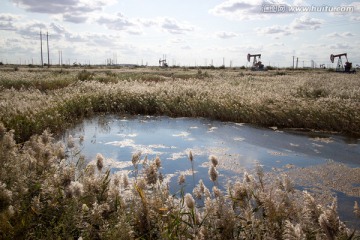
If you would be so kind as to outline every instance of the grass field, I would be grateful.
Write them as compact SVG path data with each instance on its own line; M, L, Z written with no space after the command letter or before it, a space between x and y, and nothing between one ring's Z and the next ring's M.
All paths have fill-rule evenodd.
M278 70L263 72L254 72L242 70L151 69L145 68L136 69L115 69L111 70L101 69L80 70L66 69L26 69L1 71L0 82L1 95L0 120L7 128L14 129L17 141L28 140L32 134L41 132L48 127L52 132L59 132L76 120L98 112L105 113L118 113L155 114L173 116L206 117L219 120L251 123L263 126L276 126L280 128L301 128L328 131L333 131L356 136L360 136L360 82L357 74L341 74L324 71L300 71Z
M84 118L97 114L115 113L150 114L173 116L199 117L283 128L297 128L310 130L335 132L360 137L360 80L357 74L340 74L322 70L275 70L264 72L253 72L246 70L224 69L148 68L90 69L56 68L46 69L1 67L0 72L0 179L0 235L2 239L26 238L30 239L67 238L100 239L211 239L355 239L355 235L338 219L335 200L332 206L319 206L309 193L295 191L287 176L280 176L276 184L266 184L262 170L258 168L254 175L246 174L225 193L216 187L216 165L213 161L209 173L215 187L209 190L200 182L192 194L181 194L178 198L169 193L159 174L161 159L149 160L136 179L130 180L125 176L110 175L108 170L103 168L103 156L97 155L97 165L84 166L74 143L63 146L55 142L50 132L57 134ZM141 156L133 156L134 171L143 160ZM204 201L203 207L196 207L194 198ZM360 211L356 203L354 213L360 215ZM179 179L179 190L184 183Z

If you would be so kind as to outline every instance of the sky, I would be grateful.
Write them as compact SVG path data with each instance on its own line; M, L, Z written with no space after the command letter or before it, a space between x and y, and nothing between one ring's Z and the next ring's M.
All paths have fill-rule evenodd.
M360 1L287 0L123 0L0 0L0 61L4 63L21 64L41 64L40 30L42 33L44 62L47 62L46 36L48 32L50 63L54 65L59 64L61 55L63 63L98 64L105 64L110 61L119 64L139 64L155 66L159 65L159 59L166 57L168 65L187 66L221 66L251 66L247 59L247 54L261 54L261 60L267 66L289 67L293 65L293 60L298 61L298 67L311 67L313 62L316 66L323 64L329 67L336 65L331 63L330 54L346 53L353 66L360 65Z

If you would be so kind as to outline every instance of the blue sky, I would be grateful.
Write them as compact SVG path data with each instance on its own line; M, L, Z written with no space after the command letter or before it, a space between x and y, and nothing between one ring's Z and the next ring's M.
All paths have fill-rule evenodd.
M39 32L49 33L50 52L51 64L59 64L59 51L62 52L63 62L100 64L105 63L107 59L112 59L118 63L158 65L159 58L166 54L168 64L183 66L213 64L219 67L225 60L225 65L240 66L249 64L246 59L246 54L262 54L262 60L265 65L282 66L291 66L293 57L299 58L299 67L311 65L311 59L317 64L331 65L329 58L330 54L347 53L349 60L353 65L360 64L360 1L284 0L185 0L181 1L171 0L57 0L1 0L0 5L0 61L11 63L40 63L40 47ZM306 7L307 6L352 7L351 12L339 11L302 12L264 13L262 10L264 6Z

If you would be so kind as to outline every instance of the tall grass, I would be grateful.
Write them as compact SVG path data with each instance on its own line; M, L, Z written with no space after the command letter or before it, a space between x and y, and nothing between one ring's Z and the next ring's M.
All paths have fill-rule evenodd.
M71 71L65 74L56 73L55 81L53 72L41 75L41 80L36 77L40 73L23 71L17 72L5 72L0 79L3 83L1 89L0 119L9 129L15 129L16 140L21 141L27 140L34 133L40 134L44 129L49 128L54 132L60 131L76 120L97 113L119 113L154 114L174 116L205 117L224 121L245 122L265 126L276 126L280 128L303 128L339 132L356 136L360 136L360 117L359 113L360 89L360 83L356 75L343 75L325 72L317 74L310 72L290 73L285 75L275 75L271 73L257 73L245 72L241 75L234 71L213 71L205 76L197 77L199 73L194 70L194 78L176 78L184 71L178 70L172 74L166 71L162 72L150 72L143 75L140 70L113 73L91 70L95 72L86 74L89 78L82 78L82 72ZM30 87L21 87L20 81L28 81ZM13 82L17 87L9 87L4 82ZM30 76L28 80L22 80L28 75ZM37 87L36 81L41 87Z

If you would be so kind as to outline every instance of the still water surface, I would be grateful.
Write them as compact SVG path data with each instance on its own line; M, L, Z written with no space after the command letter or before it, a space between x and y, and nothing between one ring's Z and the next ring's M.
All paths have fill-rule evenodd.
M209 188L213 187L208 177L209 155L215 155L219 161L219 184L224 186L228 180L242 175L243 171L249 171L259 164L268 172L280 169L306 168L326 163L332 161L344 164L351 168L360 168L360 139L352 139L341 136L333 135L279 131L275 128L259 128L245 124L222 122L199 118L176 118L149 116L125 116L107 115L86 120L73 128L66 131L63 138L65 142L69 134L76 138L84 137L80 148L88 163L95 160L96 154L100 153L107 159L106 163L112 172L125 171L131 177L134 169L131 162L132 155L140 151L143 157L147 155L149 161L159 155L162 163L161 171L169 181L170 190L174 192L179 190L177 179L181 173L186 174L187 192L191 192L195 182L196 184L201 178ZM353 222L352 209L355 199L360 203L360 198L347 196L341 192L333 191L338 198L340 216L344 219ZM192 166L188 157L190 150L194 156L194 177L191 173ZM297 184L297 188L301 189L303 187Z

